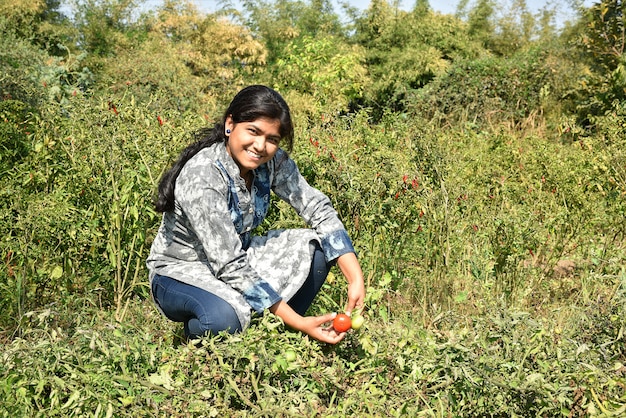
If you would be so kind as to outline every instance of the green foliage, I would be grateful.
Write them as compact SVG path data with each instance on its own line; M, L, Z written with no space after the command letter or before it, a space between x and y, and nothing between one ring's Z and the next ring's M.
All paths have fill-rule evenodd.
M86 1L74 1L73 7L74 11L73 20L80 34L79 41L83 49L91 54L104 57L114 53L115 49L127 45L131 40L134 21L133 14L137 9L137 1L133 0L88 0Z
M3 0L0 4L0 15L5 16L10 23L13 29L23 31L25 31L20 33L20 37L27 38L33 33L27 32L34 29L32 27L39 23L39 17L46 7L46 4L44 0L29 1L15 0Z
M376 111L376 116L380 117L385 110L402 111L405 107L404 99L411 93L423 87L435 78L444 74L453 60L465 58L475 58L484 52L479 43L471 39L464 23L453 17L419 9L409 12L394 10L390 4L385 1L374 1L357 23L356 40L366 48L366 62L374 83L367 93L365 103Z
M281 90L292 90L306 96L308 100L313 99L311 112L316 115L322 112L336 113L348 110L350 104L354 103L360 99L370 83L366 69L363 65L363 53L360 48L341 43L334 38L317 37L313 38L305 36L293 40L285 49L283 57L278 60L274 66L273 84Z
M449 186L448 195L456 197L456 202L448 204L448 212L457 230L451 231L450 248L465 252L451 255L451 259L466 258L471 274L486 287L518 300L535 285L541 291L542 282L534 283L528 275L534 268L549 276L559 260L582 257L591 248L579 240L581 236L601 234L602 226L594 223L604 218L603 208L590 204L589 195L594 192L591 184L585 184L585 179L592 179L595 171L586 163L587 153L578 147L568 148L549 143L535 137L514 138L503 133L487 135L483 132L457 139L461 153L449 149L444 152L461 170L448 169L447 184L464 186ZM473 249L462 249L464 239ZM595 233L585 232L585 228L597 229ZM569 167L563 172L562 167Z
M504 7L503 15L495 19L495 29L486 41L486 45L488 49L498 55L510 55L528 46L535 35L537 31L535 18L527 8L525 0L514 0L511 4Z
M21 38L27 40L33 44L38 46L53 55L62 55L66 52L58 45L74 46L76 31L70 25L66 18L60 11L60 2L56 0L1 0L0 5L0 16L6 19L6 24Z
M481 40L482 44L487 44L488 40L495 30L492 20L495 11L494 8L494 2L490 0L479 0L473 8L469 11L467 20L469 25L468 32L473 38Z
M124 303L131 294L138 292L145 295L147 290L136 288L145 285L145 260L149 247L146 242L159 220L152 206L153 193L165 161L175 152L177 144L173 142L164 147L163 140L165 134L181 135L181 128L171 124L170 116L183 119L187 118L177 113L161 113L162 108L146 103L136 103L133 97L111 96L108 102L90 102L88 106L78 106L68 110L72 118L84 119L85 124L78 129L71 123L60 121L59 125L68 130L62 135L70 143L60 144L68 162L64 176L57 181L70 194L78 212L91 222L91 248L73 259L89 269L98 272L91 279L110 291L118 315L123 316ZM158 103L158 96L152 100Z
M411 246L402 244L412 236L406 231L415 231L419 207L407 201L407 206L396 203L399 195L405 192L418 193L418 187L413 188L411 182L414 177L415 168L411 163L409 153L400 154L395 151L409 147L412 141L395 129L393 118L381 126L368 126L369 115L363 111L352 118L323 115L314 126L301 134L308 136L309 140L298 144L295 151L295 157L304 175L323 192L329 195L359 249L365 269L377 278L384 273L396 270L401 260L407 260L408 256L405 252L410 250ZM374 255L395 251L394 258L379 258ZM407 183L405 175L412 177Z
M533 49L516 54L513 58L489 57L481 59L457 61L446 74L440 77L411 97L408 107L413 111L426 117L440 119L444 122L469 122L480 125L496 124L500 121L508 121L516 124L520 124L536 114L541 113L548 100L556 102L562 98L571 85L565 77L557 70L568 67L558 60L559 55L553 55L548 51Z
M64 54L57 56L51 56L19 37L1 16L0 18L0 31L2 35L0 42L2 49L0 53L0 70L2 71L0 79L0 92L3 100L12 99L21 101L34 107L38 107L47 101L53 101L59 103L64 103L68 97L81 93L92 86L93 75L89 69L84 66L85 54L74 55L64 45L58 45L56 49Z
M268 50L268 62L273 63L283 55L285 49L294 38L301 37L335 37L341 39L346 35L346 30L340 23L339 16L335 13L331 2L327 0L312 0L304 1L282 0L269 1L255 0L246 0L241 2L243 7L242 13L235 13L245 26L249 28L262 39ZM227 0L226 4L230 4Z
M585 19L586 23L586 27L581 40L589 57L589 63L600 68L600 70L609 71L615 70L622 61L622 57L626 43L624 36L626 13L626 5L623 1L617 0L604 0L595 4L587 10Z
M265 47L251 36L250 32L244 28L212 15L202 15L193 5L183 2L169 1L156 11L155 15L147 16L143 21L148 29L145 35L130 44L115 45L116 52L113 56L101 58L93 62L99 68L100 85L115 91L134 95L138 101L146 101L157 94L162 100L158 105L163 109L189 110L212 115L218 112L214 103L226 101L242 86L244 77L251 77L265 65L266 55Z
M195 75L208 76L216 79L222 78L232 81L233 75L237 69L246 69L250 71L266 63L266 51L264 46L252 36L248 29L240 25L234 24L216 15L203 15L196 9L189 4L183 3L186 7L181 10L176 7L177 2L169 1L159 11L154 21L148 21L153 32L159 33L162 37L162 42L169 40L179 49L184 61L192 70Z
M78 56L74 56L68 51L68 55L63 58L52 58L43 69L40 79L42 84L46 87L48 98L48 102L57 103L65 106L68 102L70 97L74 97L85 92L92 87L94 83L93 74L84 64L86 54L82 54Z
M0 406L1 416L31 416L104 415L138 417L164 415L175 417L204 416L390 416L416 416L420 413L429 416L619 416L626 409L624 366L624 276L618 281L605 283L621 286L615 299L589 303L574 311L555 313L559 321L539 321L527 312L493 307L490 313L477 318L446 312L422 329L406 314L389 321L371 315L362 330L353 333L337 347L324 346L286 329L272 314L255 320L246 334L218 336L181 344L173 341L175 329L146 302L132 301L129 313L144 320L117 322L109 312L84 307L85 317L64 309L43 308L26 314L25 335L3 345L0 367L0 391L4 400Z
M21 39L9 26L6 18L0 16L0 94L2 100L16 100L35 107L43 101L45 94L44 87L39 79L42 70L49 55L38 49L25 40Z
M626 44L624 38L625 17L624 10L626 6L620 1L603 1L588 9L586 16L586 25L576 42L583 58L591 70L583 75L579 88L572 94L577 102L576 113L581 124L589 128L595 128L594 120L619 111L621 104L626 98L626 62L624 58L624 48Z
M178 47L157 34L151 34L138 48L126 51L121 51L113 58L108 58L101 61L104 68L98 72L100 80L100 86L108 86L104 90L107 95L110 87L118 95L131 95L141 102L151 101L151 97L157 96L161 99L157 102L152 101L151 106L163 111L170 109L188 110L194 109L199 111L202 106L209 114L213 108L215 100L202 90L209 90L211 86L204 77L195 76ZM225 81L219 80L219 85Z
M8 170L17 162L28 154L30 145L28 139L32 126L29 120L32 116L31 111L25 103L14 100L5 100L0 102L0 180Z
M599 139L595 141L588 139L588 146L594 146L602 149L602 154L592 159L591 163L595 173L595 180L593 185L603 196L610 203L607 207L608 217L613 225L612 230L607 232L614 242L619 242L624 239L626 232L626 186L626 105L622 102L615 105L615 110L605 115L591 119L599 133Z
M107 289L109 296L105 304L114 304L119 315L123 317L124 303L129 295L137 292L145 295L145 260L149 246L147 241L158 220L152 208L152 196L163 165L180 146L173 142L165 147L163 143L164 134L181 135L181 128L169 123L170 113L161 113L149 103L137 104L132 97L110 96L110 101L88 100L77 96L72 98L59 113L48 107L45 120L40 118L31 137L33 152L13 167L3 190L5 196L13 196L3 205L2 234L13 239L2 241L2 253L8 256L7 268L11 271L0 284L4 288L9 288L19 282L21 291L4 300L6 317L18 321L24 309L56 299L60 295L88 292L93 286Z
M517 0L501 3L490 0L479 0L470 8L467 1L461 2L458 7L457 15L465 19L468 24L468 32L471 38L479 42L492 53L501 56L510 56L537 43L548 43L557 38L558 34L556 18L558 5L546 4L534 14L529 10L525 0ZM559 22L563 25L570 22Z

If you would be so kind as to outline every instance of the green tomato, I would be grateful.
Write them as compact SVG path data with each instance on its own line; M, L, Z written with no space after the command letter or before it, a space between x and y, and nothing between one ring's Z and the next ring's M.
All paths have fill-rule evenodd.
M351 321L351 325L352 329L357 330L363 325L364 321L364 317L360 315L356 315L352 317Z
M289 350L285 352L285 358L288 362L292 362L296 360L296 354L293 350Z

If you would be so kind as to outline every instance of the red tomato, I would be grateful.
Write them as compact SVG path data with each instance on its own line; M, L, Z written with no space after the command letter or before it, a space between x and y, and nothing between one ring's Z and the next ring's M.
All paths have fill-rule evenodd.
M351 320L349 316L345 314L341 313L336 316L333 321L333 328L338 332L344 332L348 331L351 327Z

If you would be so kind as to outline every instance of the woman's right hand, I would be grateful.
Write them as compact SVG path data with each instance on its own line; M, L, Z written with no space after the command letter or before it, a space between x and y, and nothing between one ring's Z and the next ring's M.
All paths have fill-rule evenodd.
M336 312L314 317L303 317L303 323L306 323L305 327L302 331L316 340L332 344L336 344L345 338L347 332L338 332L333 327L331 322L337 316ZM326 323L331 323L329 326L323 327Z
M331 344L336 344L345 338L346 332L337 332L331 325L324 327L324 324L330 323L335 317L337 313L331 313L319 316L312 316L304 317L295 312L287 303L281 300L270 308L271 312L280 317L287 326L300 331L319 341Z

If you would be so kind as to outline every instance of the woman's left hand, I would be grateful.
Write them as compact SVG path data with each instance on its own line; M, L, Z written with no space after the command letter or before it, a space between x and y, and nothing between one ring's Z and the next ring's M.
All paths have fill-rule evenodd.
M365 289L363 280L358 281L353 281L348 284L348 299L345 311L349 316L354 309L360 309L363 307L365 295Z
M348 253L341 256L337 259L337 264L348 282L348 298L345 311L348 315L355 309L359 309L363 307L365 296L365 290L363 272L354 253Z

